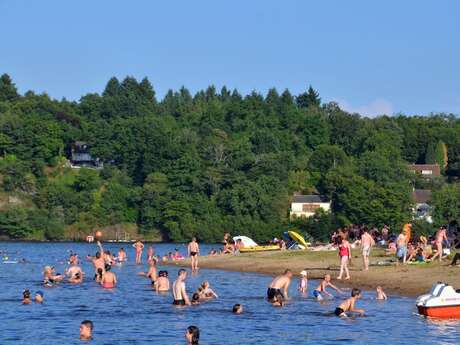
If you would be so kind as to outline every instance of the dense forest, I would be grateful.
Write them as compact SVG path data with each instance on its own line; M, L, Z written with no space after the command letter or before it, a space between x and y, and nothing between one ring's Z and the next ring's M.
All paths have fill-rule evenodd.
M456 183L460 175L460 120L451 114L432 114L424 116L383 116L371 119L345 112L334 102L322 103L318 92L311 87L300 95L293 95L287 90L270 89L266 95L255 92L243 96L236 90L208 88L192 95L184 86L178 91L169 90L162 100L156 100L154 89L148 79L138 81L131 77L109 80L102 94L86 94L79 101L55 100L46 95L29 91L21 95L10 77L4 73L0 80L0 235L12 238L38 238L55 239L81 237L95 229L117 225L131 225L145 238L184 241L196 234L201 241L220 241L224 232L248 235L261 242L292 228L297 228L319 240L325 239L335 227L355 223L377 226L388 224L394 229L411 220L413 203L410 196L413 188L433 189L434 225L418 224L426 230L460 217L460 185ZM321 193L332 199L332 213L317 213L310 219L289 220L290 200L294 192ZM77 141L88 143L93 157L98 157L104 164L103 169L71 169L67 162L72 144ZM409 172L408 163L440 163L443 177L428 180Z

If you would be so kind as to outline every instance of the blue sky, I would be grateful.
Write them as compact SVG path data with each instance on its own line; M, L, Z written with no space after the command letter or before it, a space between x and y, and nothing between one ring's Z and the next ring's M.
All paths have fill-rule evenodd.
M0 72L10 74L22 93L30 89L39 92L45 91L54 98L77 99L87 92L101 92L110 76L122 78L127 75L150 78L160 98L169 88L176 89L184 85L194 92L209 85L234 87L245 93L255 90L265 93L270 86L281 90L288 88L296 94L304 90L309 84L318 89L324 101L337 100L345 109L371 115L386 113L426 114L430 112L453 112L460 115L460 1L453 0L429 1L421 0L301 1L241 0L223 1L214 0L122 1L110 0L46 1L0 0Z

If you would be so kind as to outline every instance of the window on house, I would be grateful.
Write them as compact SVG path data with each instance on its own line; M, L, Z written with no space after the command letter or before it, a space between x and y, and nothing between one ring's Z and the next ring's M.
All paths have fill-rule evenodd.
M302 208L303 212L315 212L319 207L320 209L320 205L318 204L303 204Z
M433 174L432 170L422 170L422 175L432 175Z

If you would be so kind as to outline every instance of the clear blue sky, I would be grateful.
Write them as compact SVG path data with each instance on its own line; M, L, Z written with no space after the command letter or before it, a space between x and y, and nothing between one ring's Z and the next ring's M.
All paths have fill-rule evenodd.
M423 0L300 1L243 0L125 1L106 0L50 1L0 0L0 73L9 73L22 92L31 89L38 92L46 91L51 97L75 99L88 92L101 92L110 77L132 75L139 78L147 75L161 98L169 88L176 89L184 85L194 92L209 85L235 87L244 93L255 90L265 93L271 86L281 90L287 88L297 94L311 84L319 91L324 101L336 100L349 110L357 110L369 114L403 112L407 114L423 114L442 111L460 114L460 0L427 1Z

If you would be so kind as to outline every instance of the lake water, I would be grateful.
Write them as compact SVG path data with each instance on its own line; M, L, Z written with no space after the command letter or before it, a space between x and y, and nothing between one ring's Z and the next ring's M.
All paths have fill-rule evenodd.
M292 300L284 308L275 308L263 300L271 277L256 274L203 270L196 276L187 278L187 290L192 293L203 280L209 280L219 299L188 308L176 309L171 304L173 298L169 295L158 295L149 288L149 281L135 274L147 266L133 266L134 248L128 249L129 263L122 267L113 267L120 284L112 291L103 289L90 279L86 279L82 286L75 286L65 283L53 288L41 287L42 270L45 265L54 265L57 272L63 272L66 266L63 261L67 258L70 250L77 252L81 258L96 252L95 244L73 243L0 243L0 251L6 252L10 260L24 258L32 263L22 264L0 264L0 302L1 308L0 345L9 344L79 344L79 325L82 320L89 319L95 323L93 344L184 344L184 332L188 325L197 325L201 331L201 344L350 344L460 344L460 323L455 321L436 321L423 318L416 314L415 299L391 295L387 302L373 301L374 293L365 293L358 306L367 310L366 316L353 319L341 319L333 316L332 312L340 300L318 303L309 296L300 296L296 290L297 281L293 282L291 289ZM33 293L39 289L45 292L45 304L21 305L22 290L29 288ZM185 254L185 245L156 244L156 254L163 254L178 247ZM243 303L245 311L243 315L232 315L231 310L234 303ZM105 248L115 253L121 246L128 248L129 244L106 244ZM92 264L83 260L83 267L88 277L93 275ZM171 281L176 277L178 267L167 267ZM202 252L208 251L212 246L202 246ZM310 281L310 291L317 282Z

